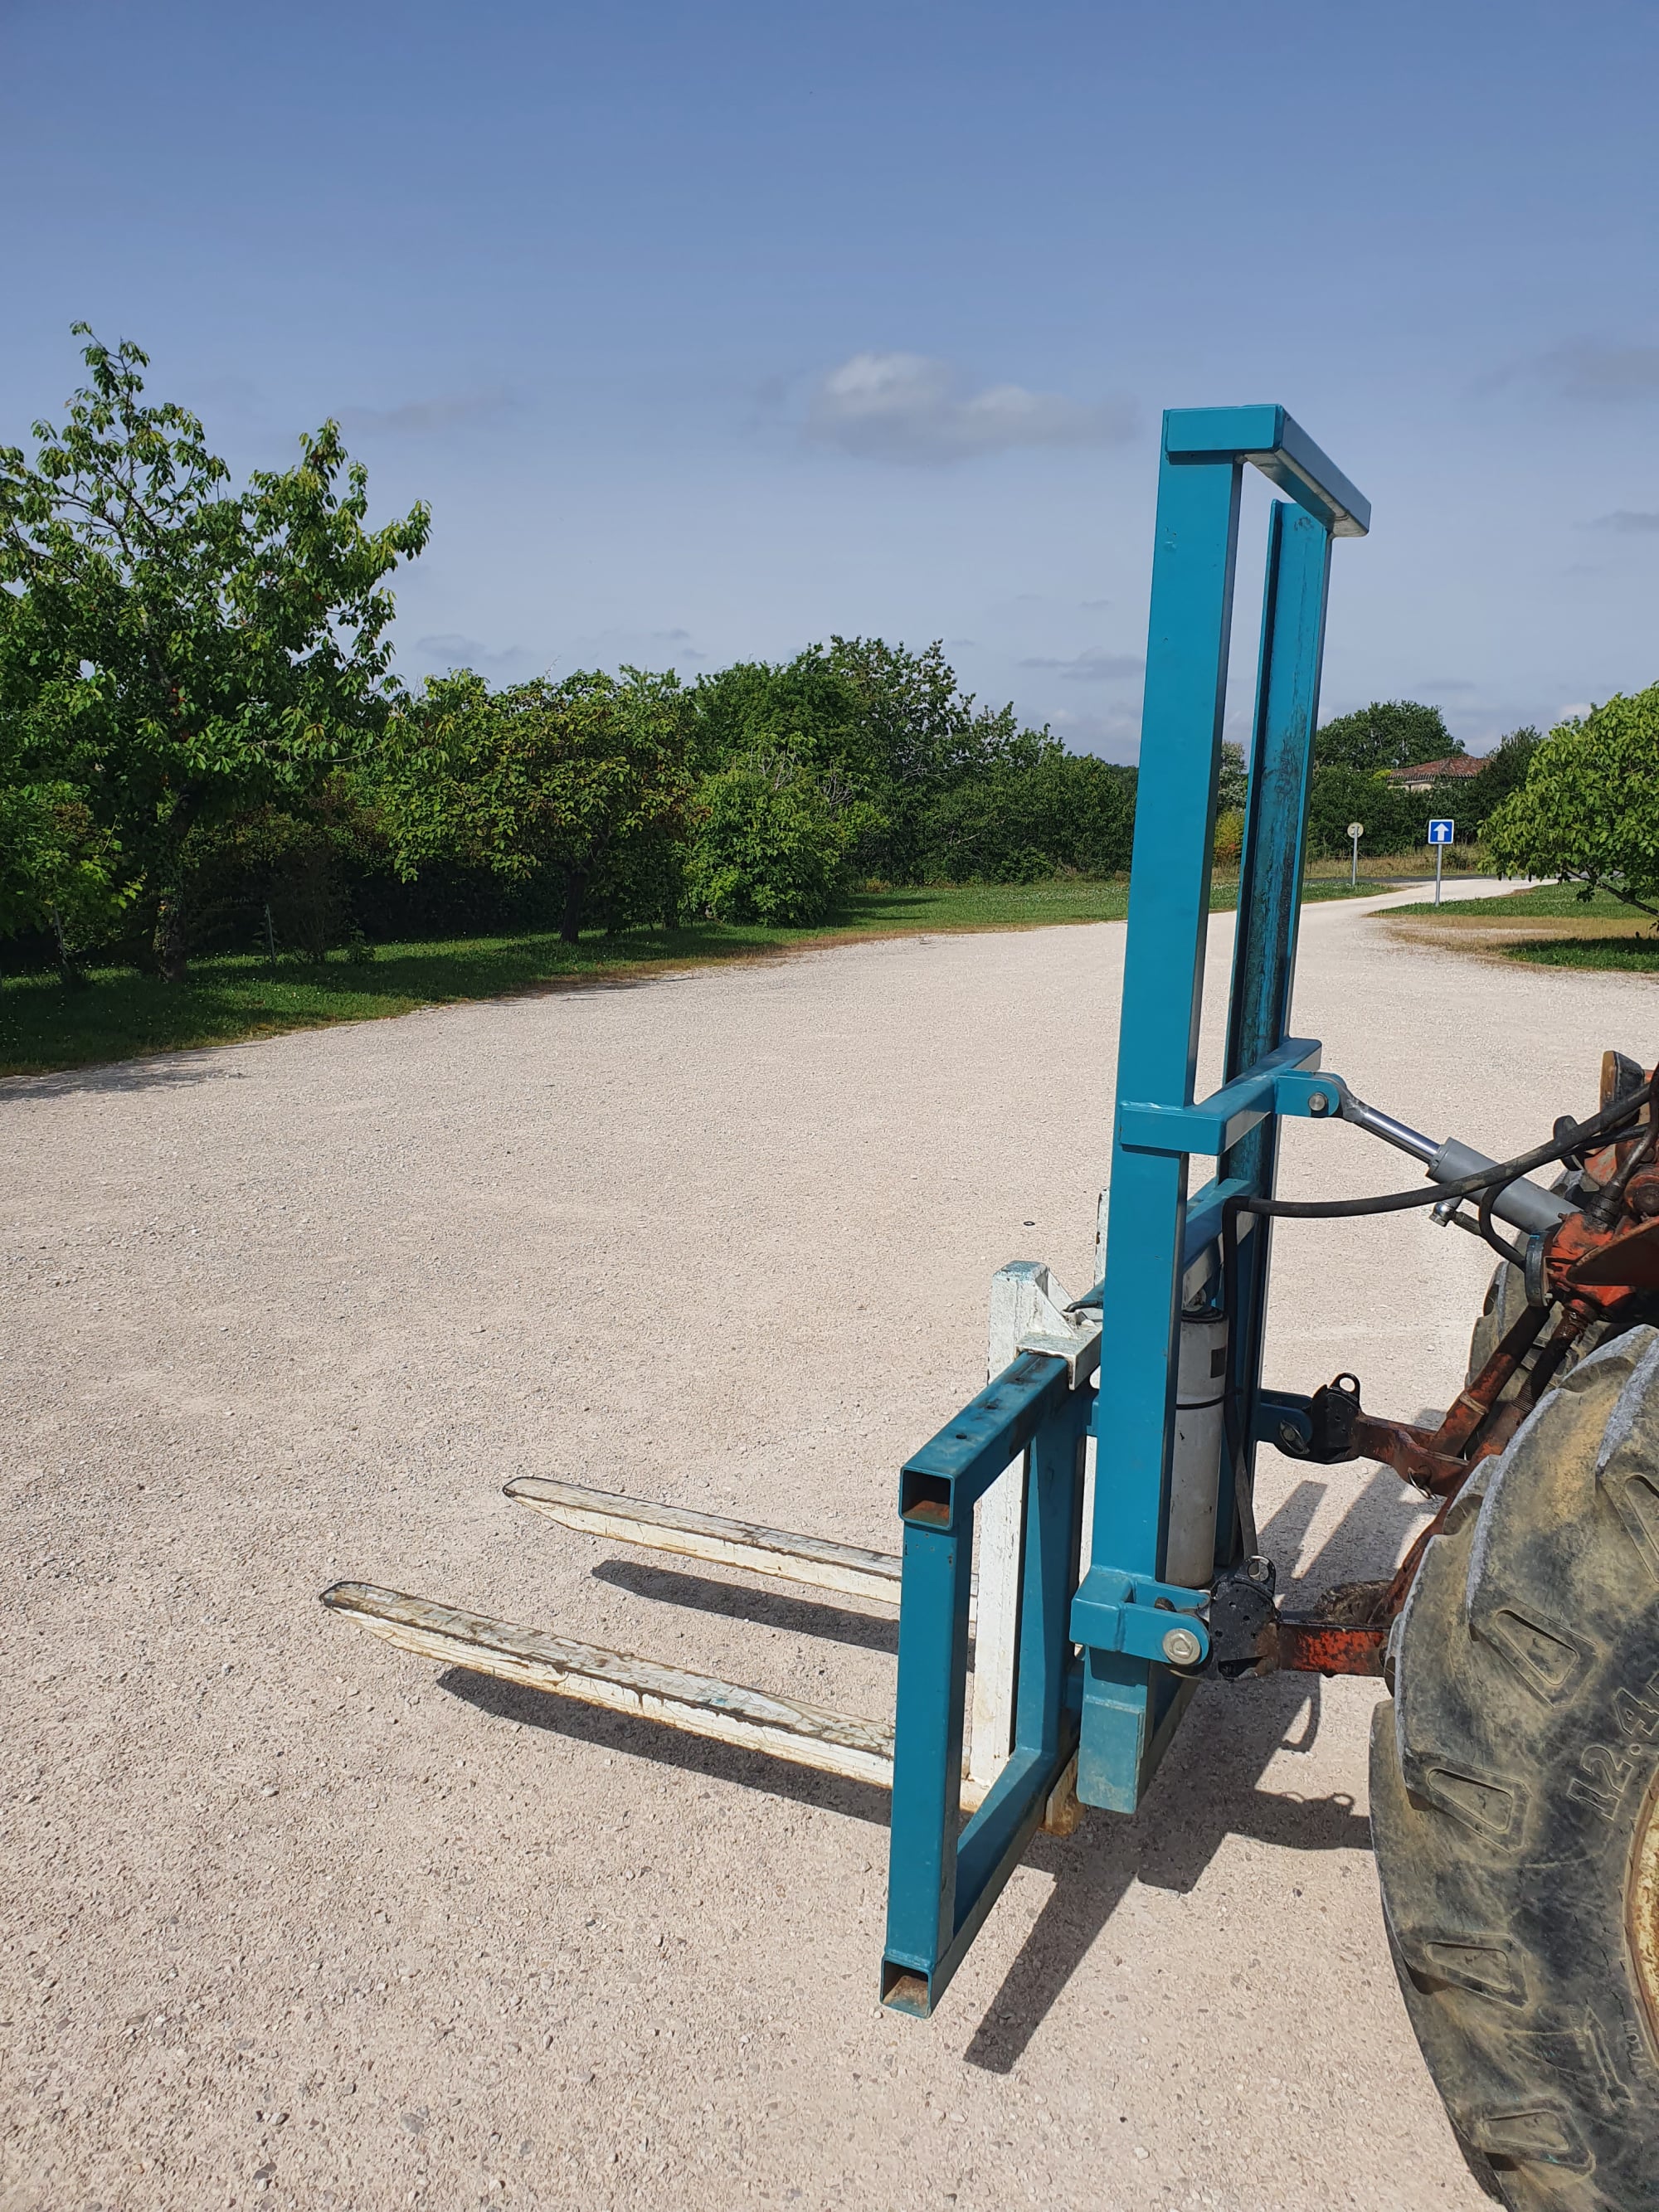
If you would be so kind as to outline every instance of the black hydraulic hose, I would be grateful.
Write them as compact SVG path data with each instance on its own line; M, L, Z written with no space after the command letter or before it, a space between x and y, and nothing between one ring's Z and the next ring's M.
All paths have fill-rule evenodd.
M1625 1191L1638 1169L1650 1160L1659 1133L1659 1116L1650 1110L1647 1136L1614 1175L1590 1198L1585 1208L1586 1214L1599 1228L1611 1228L1622 1209ZM1648 1091L1650 1104L1659 1097L1659 1066Z
M1491 1228L1491 1202L1495 1193L1536 1167L1563 1159L1601 1139L1611 1137L1648 1109L1650 1127L1646 1152L1659 1139L1659 1067L1642 1091L1616 1101L1581 1124L1562 1116L1549 1143L1450 1183L1430 1182L1426 1189L1383 1194L1356 1200L1294 1201L1240 1195L1228 1200L1223 1206L1221 1244L1224 1309L1235 1312L1239 1254L1238 1216L1245 1212L1270 1218L1334 1219L1405 1211L1454 1198L1480 1196L1481 1232L1508 1261L1523 1266L1523 1255L1506 1246ZM1233 1473L1236 1540L1243 1556L1253 1554L1258 1541L1247 1449L1237 1394L1230 1389L1224 1400L1224 1428L1228 1456Z
M1492 1224L1492 1210L1498 1187L1488 1185L1480 1194L1478 1208L1478 1234L1507 1262L1524 1270L1527 1256L1522 1250L1498 1235Z
M1640 1092L1618 1101L1533 1150L1449 1182L1430 1182L1426 1188L1350 1200L1300 1201L1240 1194L1224 1201L1224 1220L1244 1212L1273 1218L1330 1219L1381 1214L1437 1204L1447 1199L1468 1197L1509 1184L1538 1167L1559 1161L1599 1139L1608 1137L1638 1117L1644 1107L1659 1108L1659 1066L1652 1079Z

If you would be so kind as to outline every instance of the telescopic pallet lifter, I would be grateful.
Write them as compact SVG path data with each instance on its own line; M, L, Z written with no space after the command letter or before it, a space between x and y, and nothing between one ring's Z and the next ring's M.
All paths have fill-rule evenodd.
M1198 1685L1288 1669L1388 1676L1373 1743L1372 1808L1390 1936L1409 2010L1467 2156L1489 2189L1532 2212L1629 2212L1659 2203L1659 1179L1650 1075L1609 1053L1598 1112L1510 1162L1423 1135L1358 1098L1289 1024L1331 546L1368 530L1369 505L1280 406L1173 410L1164 416L1110 1179L1101 1205L1099 1280L1074 1301L1035 1262L1005 1267L993 1282L988 1382L900 1472L901 1558L535 1478L509 1482L507 1494L575 1528L899 1607L896 1719L860 1719L357 1583L330 1589L325 1603L414 1652L890 1788L892 1809L883 2002L927 2017L1040 1825L1067 1833L1084 1806L1133 1813ZM1468 1384L1436 1428L1371 1415L1348 1375L1306 1396L1264 1386L1261 1371L1273 1221L1422 1206L1495 1243L1502 1262L1475 1335ZM1393 1576L1328 1590L1306 1612L1284 1608L1254 1530L1254 1460L1259 1442L1312 1463L1380 1460L1434 1499L1437 1513ZM1250 463L1286 496L1272 506L1222 1087L1194 1098L1243 468ZM1428 1185L1368 1202L1276 1200L1279 1124L1285 1116L1354 1124L1422 1162ZM1566 1168L1553 1191L1527 1178L1548 1164ZM1214 1161L1212 1177L1189 1189L1193 1159Z

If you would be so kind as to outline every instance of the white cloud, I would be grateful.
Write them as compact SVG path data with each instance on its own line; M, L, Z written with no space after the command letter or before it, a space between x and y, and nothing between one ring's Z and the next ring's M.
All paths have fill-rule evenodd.
M1471 388L1474 396L1484 397L1516 388L1542 390L1556 398L1586 405L1630 404L1659 399L1659 344L1610 344L1583 339L1565 343L1502 366L1478 378Z
M914 465L941 465L1018 447L1072 447L1121 442L1134 434L1133 404L1118 398L1091 405L1007 383L966 391L959 374L949 362L911 353L861 352L822 376L811 392L802 432L806 440L868 459Z
M1050 718L1053 728L1073 753L1092 753L1117 763L1133 762L1139 751L1139 715L1116 709L1097 714L1073 714L1061 709Z
M1571 720L1583 720L1595 710L1591 702L1577 702L1565 705L1558 709L1555 720L1558 723Z
M1027 657L1018 663L1024 669L1054 671L1067 680L1090 682L1127 681L1143 676L1146 664L1140 657L1113 654L1098 649L1090 649L1073 658Z

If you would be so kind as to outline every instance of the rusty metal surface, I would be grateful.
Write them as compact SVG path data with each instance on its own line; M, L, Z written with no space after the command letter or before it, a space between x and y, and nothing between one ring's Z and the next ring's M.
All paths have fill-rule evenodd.
M1311 1609L1280 1614L1277 1633L1277 1664L1279 1670L1372 1676L1382 1674L1383 1653L1392 1621L1392 1580L1387 1577L1334 1585L1321 1593Z
M1277 1642L1278 1671L1309 1672L1329 1675L1381 1676L1390 1622L1358 1626L1341 1626L1310 1620L1280 1617Z
M1387 1583L1340 1586L1324 1594L1310 1611L1283 1614L1262 1638L1261 1669L1379 1675L1389 1635L1425 1553L1475 1466L1503 1451L1588 1330L1640 1315L1644 1298L1659 1291L1659 1170L1649 1164L1655 1133L1646 1108L1632 1132L1585 1159L1589 1193L1583 1206L1551 1232L1541 1251L1547 1303L1525 1308L1434 1429L1366 1413L1355 1405L1350 1434L1352 1455L1387 1464L1439 1504L1439 1511L1413 1544L1395 1576ZM1659 1984L1659 1845L1656 1844L1644 1942Z

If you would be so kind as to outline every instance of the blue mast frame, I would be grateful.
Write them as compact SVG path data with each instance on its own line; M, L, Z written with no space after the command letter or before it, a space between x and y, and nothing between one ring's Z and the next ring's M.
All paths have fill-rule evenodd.
M1172 410L1164 416L1140 766L1119 1051L1097 1394L1063 1359L1024 1353L906 1467L900 1480L904 1545L884 2002L924 2016L931 2009L1041 1820L1048 1795L1075 1748L1082 1802L1133 1813L1188 1701L1193 1680L1162 1662L1172 1607L1206 1656L1207 1593L1163 1582L1182 1311L1221 1295L1218 1242L1226 1198L1273 1190L1279 1115L1322 1114L1318 1043L1287 1037L1331 542L1369 529L1370 506L1280 406ZM1243 470L1248 461L1290 495L1272 508L1223 1090L1194 1102ZM1016 1751L986 1802L958 1834L972 1517L975 1500L1023 1446L1032 1453L1018 1657ZM1270 1253L1265 1223L1243 1240L1231 1290L1228 1389L1244 1469L1254 1447ZM1094 1432L1097 1469L1089 1571L1068 1607L1079 1548L1079 1440ZM1241 1551L1231 1465L1224 1465L1218 1501L1217 1568ZM1215 1156L1216 1176L1189 1194L1192 1154Z

